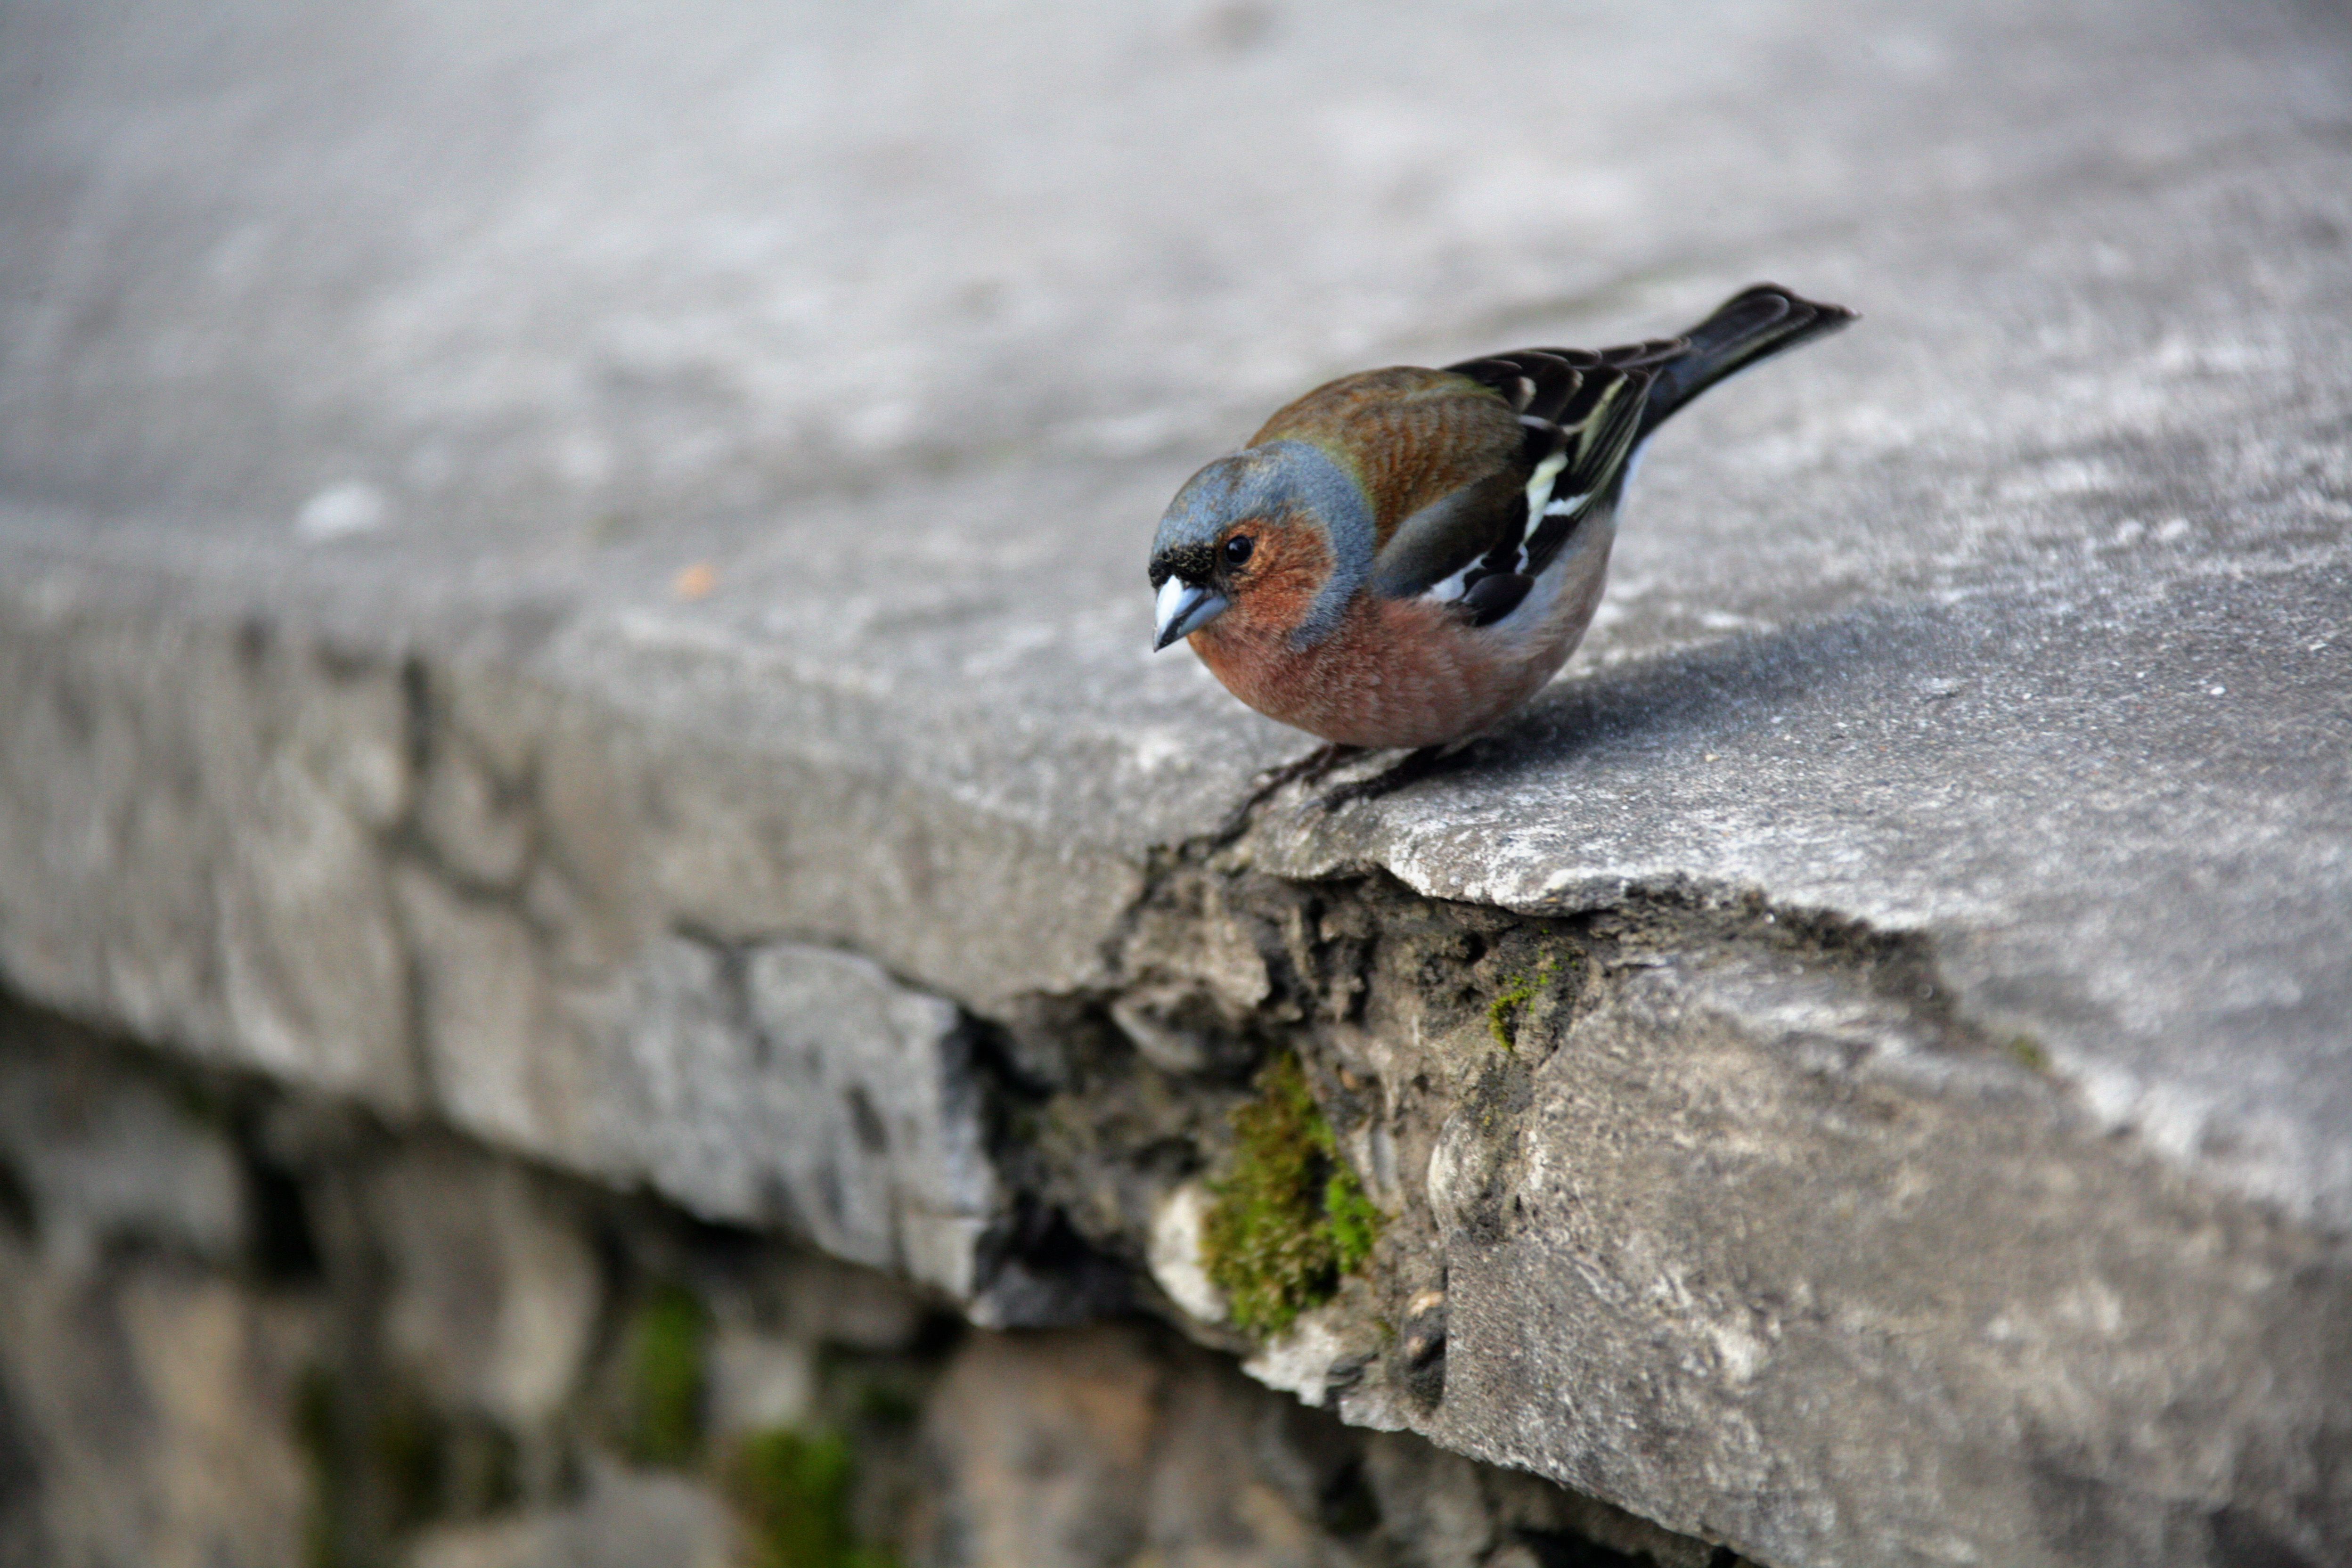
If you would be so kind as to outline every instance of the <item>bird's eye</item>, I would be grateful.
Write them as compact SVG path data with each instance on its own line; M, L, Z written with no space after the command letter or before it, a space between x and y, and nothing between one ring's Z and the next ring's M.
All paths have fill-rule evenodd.
M1226 542L1223 548L1223 559L1229 566L1238 567L1244 564L1250 559L1254 550L1254 541L1249 535L1235 535Z

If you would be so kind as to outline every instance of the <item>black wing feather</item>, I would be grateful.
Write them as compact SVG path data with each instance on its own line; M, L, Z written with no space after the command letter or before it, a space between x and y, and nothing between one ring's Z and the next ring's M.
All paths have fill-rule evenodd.
M1435 587L1473 560L1476 564L1462 577L1462 603L1478 625L1489 624L1515 606L1596 505L1606 504L1639 426L1656 356L1673 353L1675 343L1664 341L1615 352L1549 348L1518 351L1447 368L1489 384L1513 401L1528 431L1517 478L1522 498L1515 507L1496 516L1484 550L1471 549L1429 583ZM1562 458L1550 485L1538 498L1526 489L1546 462ZM1523 584L1502 604L1499 590L1479 591L1482 584L1496 576L1519 578ZM1619 352L1626 354L1625 363L1610 363ZM1535 389L1523 402L1518 395L1523 387Z
M1488 625L1512 611L1587 520L1614 505L1633 454L1663 420L1714 384L1762 359L1848 323L1852 312L1808 300L1773 285L1757 285L1734 296L1687 333L1594 351L1545 346L1490 355L1446 367L1495 390L1511 405L1528 432L1517 464L1406 519L1383 553L1375 586L1394 597L1444 592L1476 625ZM1528 493L1536 475L1557 458L1556 476L1539 496Z

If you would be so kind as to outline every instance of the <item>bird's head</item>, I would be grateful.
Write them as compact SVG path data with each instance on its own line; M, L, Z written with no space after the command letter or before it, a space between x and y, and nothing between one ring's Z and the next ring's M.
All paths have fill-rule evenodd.
M1318 447L1300 441L1279 440L1233 454L1202 468L1182 487L1162 517L1153 544L1149 576L1157 596L1155 650L1224 619L1230 627L1284 634L1297 648L1310 647L1337 627L1349 602L1369 577L1375 542L1372 514L1359 482Z

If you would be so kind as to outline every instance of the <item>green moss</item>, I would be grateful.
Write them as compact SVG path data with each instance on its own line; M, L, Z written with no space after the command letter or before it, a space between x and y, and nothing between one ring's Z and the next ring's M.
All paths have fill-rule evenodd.
M1343 1275L1353 1271L1368 1259L1377 1240L1382 1217L1365 1193L1354 1173L1340 1164L1327 1181L1324 1196L1324 1210L1338 1271Z
M754 1434L740 1443L725 1471L726 1489L740 1518L751 1568L894 1568L890 1553L857 1544L850 1511L856 1468L848 1443L837 1434L807 1434L779 1428Z
M1547 959L1533 974L1512 977L1490 1004L1487 1016L1490 1034L1499 1047L1507 1051L1516 1049L1517 1023L1526 1007L1550 980L1558 969L1558 959Z
M1258 1097L1233 1116L1236 1141L1231 1169L1211 1186L1213 1202L1202 1222L1202 1258L1207 1273L1223 1293L1234 1324L1259 1336L1278 1333L1305 1310L1332 1297L1341 1276L1360 1266L1371 1252L1383 1219L1338 1152L1335 1137L1314 1100L1296 1057L1285 1054L1260 1074Z
M2008 1048L2012 1058L2028 1069L2037 1073L2046 1072L2050 1066L2048 1055L2042 1046L2030 1035L2021 1034L2010 1040Z
M699 1447L706 1383L708 1317L700 1302L688 1291L672 1284L658 1289L640 1306L629 1329L627 1447L633 1458L647 1465L680 1467L690 1463Z

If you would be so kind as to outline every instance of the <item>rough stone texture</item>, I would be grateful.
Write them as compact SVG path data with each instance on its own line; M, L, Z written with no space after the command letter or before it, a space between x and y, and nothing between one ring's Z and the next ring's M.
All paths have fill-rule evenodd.
M582 1498L514 1518L435 1527L419 1539L409 1560L415 1568L634 1568L651 1563L676 1563L680 1568L723 1568L736 1558L725 1508L706 1489L677 1477L625 1473L604 1468L591 1476Z
M142 1240L215 1263L234 1259L245 1246L242 1172L228 1139L194 1121L159 1088L90 1074L76 1060L10 1056L0 1059L0 1144L7 1149L16 1203L38 1215L47 1255L68 1272L92 1267L106 1247L128 1239Z
M389 1267L382 1329L389 1354L412 1369L436 1405L487 1415L518 1431L533 1431L556 1419L593 1347L601 1268L580 1216L509 1166L484 1169L478 1160L452 1152L428 1150L373 1173L365 1205Z
M179 1083L68 1045L79 1036L0 1005L0 1190L9 1196L0 1221L0 1563L29 1568L53 1563L260 1564L300 1562L308 1489L294 1418L300 1373L319 1355L324 1324L313 1304L257 1284L246 1270L256 1244L244 1159L220 1118Z
M1070 1568L1097 1563L1298 1564L1382 1562L1384 1553L1431 1568L1560 1561L1701 1568L1718 1552L1525 1475L1480 1466L1407 1436L1358 1434L1233 1377L1205 1352L1123 1326L1059 1335L979 1337L949 1367L927 1415L926 1450L951 1483L928 1498L911 1535L918 1555L950 1561Z
M29 1274L14 1257L1 1267L10 1440L25 1456L26 1474L10 1489L1 1534L18 1553L11 1563L136 1563L189 1568L216 1563L290 1564L300 1561L308 1489L291 1419L296 1383L312 1325L299 1310L246 1296L224 1281L157 1269L100 1288L72 1276Z
M1644 896L1570 919L1531 920L1474 905L1429 903L1386 878L1298 884L1234 868L1248 839L1171 875L1133 931L1147 954L1163 921L1201 921L1208 887L1237 942L1265 953L1271 988L1252 1020L1265 1040L1299 1051L1347 1155L1389 1220L1368 1273L1247 1362L1252 1373L1367 1426L1419 1429L1466 1452L1536 1469L1774 1561L1824 1556L1857 1518L1883 1554L2011 1563L2328 1561L2340 1509L2347 1416L2336 1368L2352 1355L2343 1238L2187 1179L2159 1148L2114 1135L2030 1044L1956 1018L1920 943L1738 900ZM1172 1234L1187 1168L1218 1169L1217 1089L1169 1097L1163 1077L1111 1049L1076 1061L1035 1112L1048 1189L1091 1237L1150 1269L1171 1302L1199 1311ZM1166 996L1183 972L1160 968L1152 984Z
M1141 1271L1168 1196L1213 1166L1242 1075L1270 1047L1300 1048L1366 1182L1400 1216L1372 1278L1254 1364L1273 1382L1559 1479L1777 1563L2330 1562L2352 1553L2344 1363L2352 1193L2351 384L2339 348L2352 308L2352 44L2337 12L2282 3L1609 5L1460 14L1332 5L666 13L423 5L390 11L151 3L0 12L0 973L23 994L214 1061L237 1064L908 1272L999 1323L1077 1317L1120 1294L1062 1226ZM1860 328L1702 404L1657 441L1588 653L1536 708L1447 775L1328 809L1296 791L1234 822L1252 773L1300 744L1237 709L1182 654L1148 657L1142 542L1173 485L1286 395L1357 365L1667 330L1759 275L1861 308ZM1517 1064L1494 1062L1481 1012L1539 938L1592 965ZM1375 1317L1444 1288L1444 1394L1365 1354Z
M1226 1361L1148 1322L1009 1334L963 1329L893 1278L547 1173L426 1128L395 1133L323 1100L138 1054L0 1001L0 1071L10 1085L68 1086L77 1115L0 1128L0 1171L21 1198L0 1226L0 1563L227 1568L1122 1568L1129 1564L1443 1568L1568 1561L1699 1568L1715 1552L1538 1479L1476 1464L1408 1436L1363 1433L1248 1382ZM118 1128L136 1121L160 1131L137 1169L208 1184L225 1151L237 1173L226 1232L121 1205L99 1226L72 1188L23 1174L71 1156L121 1166ZM744 1479L743 1455L784 1435L839 1446L849 1463L830 1492L803 1492L781 1546L760 1532L782 1510ZM683 1443L654 1463L632 1423L654 1379L679 1379ZM649 1301L691 1300L699 1327L658 1364L641 1353ZM811 1548L810 1512L843 1521L867 1556Z

